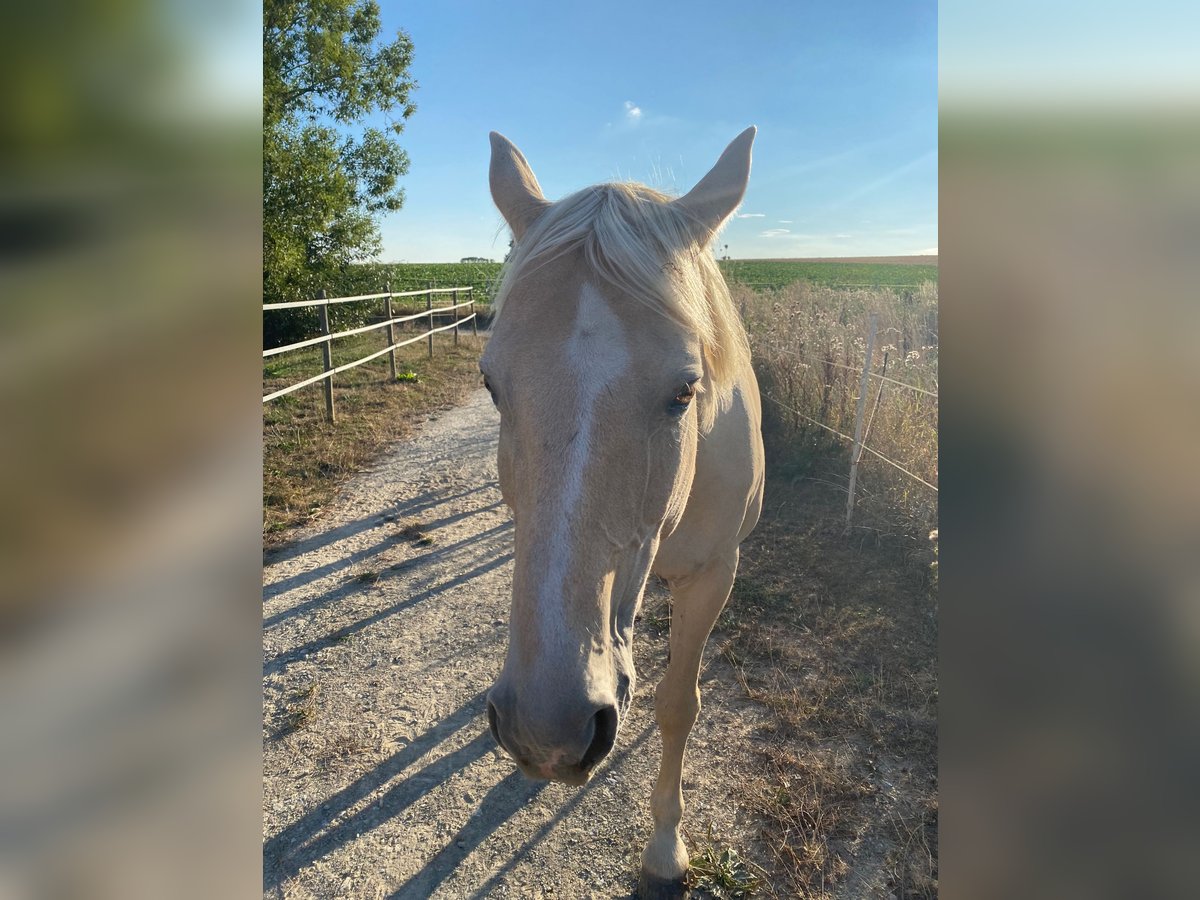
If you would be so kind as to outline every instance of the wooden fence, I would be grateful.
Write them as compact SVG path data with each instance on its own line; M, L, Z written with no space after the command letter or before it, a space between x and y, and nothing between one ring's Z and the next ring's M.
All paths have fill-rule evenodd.
M318 382L324 381L327 419L331 422L335 419L333 376L390 353L390 369L392 380L397 378L395 349L427 339L429 357L433 356L434 346L433 334L453 330L455 344L458 344L460 327L469 321L476 340L479 334L473 287L433 288L431 284L426 290L393 292L388 289L381 293L332 298L326 298L324 290L316 300L297 301L262 304L263 311L317 306L322 334L316 337L263 351L263 359L321 344L324 372L263 396L264 404ZM330 304L384 300L384 311L381 321L335 333L330 332L328 311ZM386 328L386 346L357 360L336 367L332 365L332 340ZM393 298L423 298L426 302L426 310L396 317L391 306ZM412 337L397 342L395 326L428 318L428 330ZM450 305L434 306L434 295L449 295ZM450 324L434 327L434 320L449 315L454 318ZM459 317L458 309L469 308L469 314ZM467 300L460 302L458 297L465 293Z

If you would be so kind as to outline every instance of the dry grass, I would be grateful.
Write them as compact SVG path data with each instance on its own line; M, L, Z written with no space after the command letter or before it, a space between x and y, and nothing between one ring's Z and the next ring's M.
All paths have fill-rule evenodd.
M747 786L747 802L766 824L763 835L777 866L768 889L777 896L930 898L937 896L937 708L936 547L927 537L936 524L936 495L866 456L858 474L865 490L857 520L868 525L843 533L848 456L845 444L766 401L767 490L762 521L744 545L740 575L714 637L748 697L772 711L759 748L762 775ZM851 435L859 374L808 357L861 369L867 313L879 314L878 364L884 349L901 362L889 375L937 391L936 288L900 294L797 286L762 296L734 288L748 323L763 394ZM936 484L936 399L887 385L867 443Z
M937 287L931 283L916 289L868 290L837 289L800 283L763 295L735 285L733 292L748 325L764 400L765 427L786 434L789 451L775 475L818 477L844 487L848 484L849 443L804 420L804 415L846 435L853 436L869 314L879 316L873 370L880 373L887 355L886 376L936 393L938 380ZM867 408L865 444L936 487L938 407L936 398L871 378ZM906 536L921 543L936 524L937 494L866 452L859 467L856 497L857 525Z
M435 538L430 534L422 530L422 523L414 522L408 522L400 528L399 534L407 540L418 546L432 546L435 542Z
M875 895L852 879L873 879L900 898L936 897L937 727L936 605L928 566L916 563L900 539L842 535L843 495L821 481L769 479L765 517L743 547L743 563L729 604L718 623L717 638L748 697L772 711L771 721L759 746L763 775L747 787L748 805L768 823L763 835L781 872L773 880L777 896L827 897Z
M312 720L319 689L317 683L311 683L284 700L276 712L273 738L277 739L305 728Z
M263 479L264 541L277 544L288 529L315 519L336 493L342 480L373 460L390 442L406 437L428 413L456 405L481 382L477 363L485 339L476 340L468 333L460 335L457 348L450 333L434 335L435 351L431 359L424 341L397 351L397 379L392 382L387 356L335 376L335 407L338 418L332 425L325 420L324 391L320 383L266 404L263 412L264 474ZM320 348L310 348L264 361L264 394L321 371ZM378 332L334 342L334 365L347 362L380 348L383 339Z

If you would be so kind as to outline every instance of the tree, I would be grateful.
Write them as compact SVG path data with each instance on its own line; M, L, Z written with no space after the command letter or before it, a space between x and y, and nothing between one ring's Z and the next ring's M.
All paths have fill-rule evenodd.
M309 296L352 263L373 257L381 248L375 214L400 210L405 196L397 181L409 170L409 158L396 140L415 107L409 98L417 86L409 74L413 51L412 41L402 29L389 44L380 40L380 10L375 0L264 0L263 241L264 299L275 300ZM354 128L380 113L386 125Z

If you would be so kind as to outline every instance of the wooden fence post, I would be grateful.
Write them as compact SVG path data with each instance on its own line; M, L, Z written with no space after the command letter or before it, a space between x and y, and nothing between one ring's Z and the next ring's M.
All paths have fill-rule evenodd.
M432 330L434 326L433 310L433 282L428 280L426 299L427 299L428 325L429 332L428 337L428 355L432 359L434 350L434 338Z
M387 293L385 300L385 312L389 322L387 329L387 338L388 344L391 348L390 355L390 370L392 383L397 380L397 367L396 358L394 324L391 322L394 317L393 312L390 281L385 284L385 289Z
M889 351L885 349L881 366L880 381L874 404L870 416L867 418L862 441L864 445L866 440L869 438L873 421L880 405L883 391L886 385L884 378L888 367L889 357Z
M459 316L457 309L459 296L456 288L452 294L453 300L452 302L454 307L453 313L455 326L452 330L454 337L454 343L457 348L459 342L459 330L457 324Z
M470 308L470 312L473 316L472 321L474 341L477 349L479 345L478 336L478 319L473 290L473 285L468 288L468 296L471 304Z
M857 470L862 453L862 436L863 420L869 386L869 378L873 362L873 351L877 325L877 315L873 312L870 316L864 363L860 385L860 392L857 403L855 427L849 482L845 532L849 533L854 505Z
M318 308L321 332L326 338L322 345L324 371L329 372L332 368L331 345L328 303L322 302ZM330 423L335 421L333 390L333 376L324 379L327 418ZM326 291L322 289L319 294L319 299L326 302L327 296Z

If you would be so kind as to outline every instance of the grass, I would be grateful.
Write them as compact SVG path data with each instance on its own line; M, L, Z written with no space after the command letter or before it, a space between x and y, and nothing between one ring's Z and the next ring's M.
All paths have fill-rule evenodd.
M728 283L749 283L780 288L799 283L825 287L887 287L916 288L925 283L937 280L938 270L936 263L897 262L882 259L866 261L798 260L737 260L721 261L720 267Z
M314 707L319 692L317 684L313 683L301 689L284 702L282 712L278 720L277 726L272 736L276 739L292 734L305 728L311 722L314 715Z
M316 519L335 495L343 479L373 460L387 445L410 434L415 424L431 412L456 405L479 384L478 361L483 342L464 332L455 346L451 332L434 335L435 353L430 358L425 341L398 350L397 379L392 381L387 355L334 377L336 422L326 422L323 384L319 383L263 405L263 534L268 546L283 541L288 530ZM319 346L270 358L264 362L264 394L323 370ZM334 342L333 365L349 362L379 348L383 339L377 331Z
M743 563L730 601L716 628L745 695L770 711L769 723L758 745L762 774L747 785L747 805L767 823L764 837L783 876L775 880L780 896L827 897L855 873L876 870L897 898L936 897L937 685L936 601L928 567L914 560L902 539L842 535L843 494L826 484L805 479L772 481L769 473L764 519L743 546Z
M798 283L766 294L735 285L731 292L747 323L764 402L764 429L775 431L788 452L775 460L774 477L814 477L847 488L850 444L809 421L813 419L847 436L853 436L869 314L878 316L873 371L929 392L935 396L871 378L865 411L864 444L936 487L937 483L938 373L938 316L936 284L926 283L914 289L848 289ZM866 452L860 462L856 490L856 521L859 527L908 536L913 545L923 547L937 516L937 493Z
M422 525L419 523L411 522L406 524L400 529L399 534L417 546L432 546L435 542L435 538L430 534L422 530Z
M729 602L714 635L745 694L770 712L757 749L761 774L746 785L746 804L766 823L763 834L776 866L769 889L779 896L825 897L890 895L906 900L938 896L937 710L938 706L936 560L936 493L915 490L905 477L865 456L860 468L862 526L845 533L847 447L771 400L764 402L764 431L768 464L763 520L743 545L742 565ZM867 314L879 315L879 353L905 362L889 372L902 381L937 391L937 294L934 286L895 290L852 289L796 283L783 290L758 293L734 285L733 293L746 318L763 394L845 433L852 433ZM887 384L866 443L937 484L936 400Z

